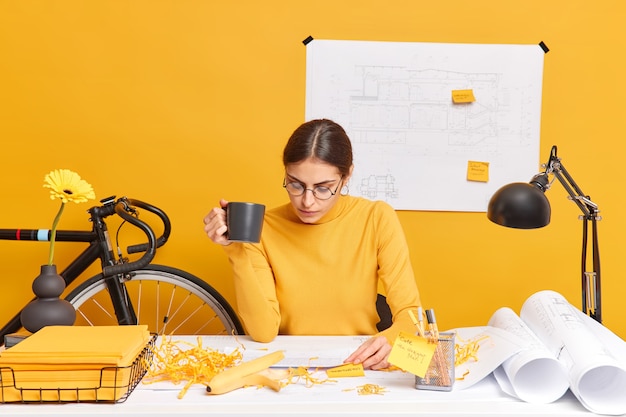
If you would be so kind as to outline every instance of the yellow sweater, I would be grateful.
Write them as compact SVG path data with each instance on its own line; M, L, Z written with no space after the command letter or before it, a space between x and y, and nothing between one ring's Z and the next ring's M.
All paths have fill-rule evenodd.
M376 202L353 196L339 196L339 200L331 210L315 224L301 223L289 203L266 212L260 244L234 243L224 247L233 269L238 310L247 333L255 340L269 343L277 334L296 335L373 335L377 333L376 324L379 320L375 305L378 289L378 280L382 282L393 317L394 325L382 332L392 344L400 330L415 333L415 328L407 311L420 305L419 295L403 231L394 209L385 202Z

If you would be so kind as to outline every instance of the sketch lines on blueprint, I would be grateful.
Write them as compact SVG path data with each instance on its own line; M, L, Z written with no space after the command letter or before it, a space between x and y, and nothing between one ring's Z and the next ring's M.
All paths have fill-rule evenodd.
M481 154L481 159L488 159L497 152L499 146L518 146L530 140L529 133L522 130L523 124L521 120L516 120L509 101L510 96L499 83L502 74L488 73L475 74L440 70L412 70L404 68L379 66L356 66L355 78L361 82L362 90L351 92L349 99L349 120L347 127L355 147L365 153L373 151L380 155L401 152L406 155L415 155L421 158L462 156L471 149L474 154ZM360 180L359 194L370 199L379 199L391 202L400 198L393 175L361 169L358 176ZM479 102L456 105L451 104L451 92L460 86L471 90L481 98ZM393 170L402 169L402 166L386 167ZM373 165L377 168L385 168L378 165ZM512 132L510 126L516 129Z
M523 137L522 120L511 120L516 117L509 101L510 94L499 82L501 74L478 74L454 72L439 70L418 70L378 67L359 67L356 76L362 78L363 92L350 95L350 125L354 139L364 143L379 143L424 146L423 153L437 152L424 145L439 144L439 149L453 151L457 147L478 146L485 147L498 145L495 139L499 129L506 126L518 130L504 139L520 142L528 140L528 133ZM481 100L474 103L451 105L451 92L460 86L472 90ZM443 141L418 140L426 133L439 136Z
M361 179L358 190L358 194L359 194L373 200L383 200L387 201L398 198L398 192L394 185L395 180L392 175L388 174L389 175L372 175L361 177Z
M307 119L318 117L332 118L345 128L353 143L356 166L351 182L355 194L371 199L385 200L397 209L432 210L485 211L490 196L504 183L529 179L538 170L539 122L543 57L538 45L526 45L526 54L519 54L519 48L506 49L506 45L497 45L497 54L488 49L494 45L403 44L399 55L390 52L385 42L341 42L335 45L330 41L314 41L316 52L307 57ZM468 161L489 162L489 181L483 184L467 180ZM455 104L451 98L454 90L471 90L475 98L474 102ZM474 48L490 51L483 58ZM526 60L528 53L536 59Z

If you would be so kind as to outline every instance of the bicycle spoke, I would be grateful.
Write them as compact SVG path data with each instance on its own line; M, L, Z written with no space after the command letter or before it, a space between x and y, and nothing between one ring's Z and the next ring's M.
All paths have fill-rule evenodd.
M178 314L189 299L192 295L192 294L193 293L189 292L186 297L183 301L178 303L176 310L172 313L170 313L171 308L172 304L170 302L170 309L168 309L168 313L167 318L168 323L177 317ZM177 287L173 288L172 293L176 292ZM178 327L174 329L173 334L179 327L180 329L180 324ZM186 319L184 319L183 322L184 323ZM188 315L187 319L190 317Z
M140 319L141 311L141 304L142 296L143 282L139 280L138 290L138 294L136 303L136 315L138 323L141 323Z
M160 334L165 334L165 330L168 324L169 324L170 316L171 309L173 304L174 298L176 291L176 285L173 285L170 294L168 306L166 312L166 313L163 317L162 321L163 325L162 332L161 330ZM160 317L158 313L157 313L156 317L158 318ZM160 287L160 283L159 282L158 287Z
M175 328L173 332L175 332L190 320L195 314L197 312L201 309L202 309L203 305L197 307L192 314L193 315L189 315Z
M89 303L96 305L99 312L103 313L107 316L113 320L115 320L115 318L113 314L105 307L95 299L91 299ZM79 314L87 321L89 325L93 326L94 324L83 311L83 310L79 308L75 311Z
M200 334L202 334L202 330L206 328L217 319L219 320L219 316L215 315L213 317L198 328L197 328L193 334L195 335ZM226 334L227 332L225 328L223 331L218 334Z

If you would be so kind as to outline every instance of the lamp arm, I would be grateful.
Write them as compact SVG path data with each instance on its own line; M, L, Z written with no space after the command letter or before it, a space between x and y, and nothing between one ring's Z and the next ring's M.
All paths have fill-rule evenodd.
M590 316L602 324L601 292L600 261L597 228L597 221L600 220L598 205L593 202L588 195L585 195L561 162L556 153L557 147L553 146L548 163L545 164L546 169L545 174L552 173L565 189L571 199L579 208L583 214L581 218L583 222L582 255L581 265L582 273L582 309L584 313ZM591 243L592 257L592 271L587 271L588 226L591 222L592 230L592 239Z
M549 166L554 176L561 184L567 192L571 199L579 208L582 212L585 219L598 219L598 205L591 200L589 196L585 195L561 162L557 159L549 161Z

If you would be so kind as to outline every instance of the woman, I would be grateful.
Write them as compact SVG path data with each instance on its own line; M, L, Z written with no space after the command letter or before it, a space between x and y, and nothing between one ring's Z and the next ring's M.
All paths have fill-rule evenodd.
M299 335L374 335L347 358L346 363L362 363L365 369L380 369L390 366L387 361L393 342L400 330L415 333L415 328L408 311L417 309L420 302L405 237L395 211L387 203L346 195L347 184L353 172L352 149L350 141L343 128L332 120L320 119L304 123L294 131L282 153L285 172L283 185L291 202L268 211L265 216L262 236L260 244L229 242L226 236L225 210L226 200L220 200L220 206L211 210L204 219L206 233L213 242L223 245L233 269L238 311L247 333L256 341L269 342L278 334ZM380 280L393 315L393 326L377 334L376 324L379 320L375 305Z

